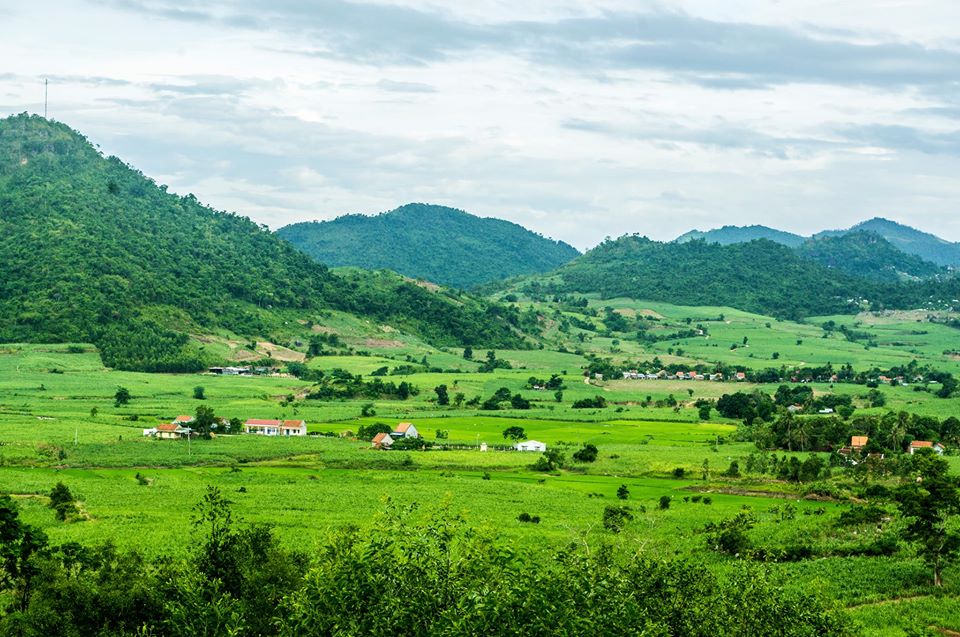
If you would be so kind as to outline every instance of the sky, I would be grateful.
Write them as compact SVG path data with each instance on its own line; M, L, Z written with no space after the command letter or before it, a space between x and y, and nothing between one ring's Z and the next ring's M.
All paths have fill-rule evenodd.
M43 114L43 79L49 79L49 114L171 189L276 228L294 222L389 210L409 202L436 203L509 220L582 249L629 232L667 241L690 229L761 223L806 235L881 215L960 242L960 4L952 0L674 0L556 0L441 2L437 0L50 0L1 0L0 5L0 116L28 111Z

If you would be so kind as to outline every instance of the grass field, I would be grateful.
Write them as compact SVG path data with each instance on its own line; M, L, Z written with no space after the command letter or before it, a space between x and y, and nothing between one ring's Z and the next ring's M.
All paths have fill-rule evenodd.
M748 511L757 521L748 534L753 544L775 551L801 545L814 547L817 558L769 563L793 587L821 590L847 607L869 635L900 635L926 625L960 632L960 568L946 570L947 590L933 598L927 570L906 546L892 556L864 556L862 551L900 523L841 528L837 516L853 505L845 499L806 497L806 487L756 474L727 479L719 473L757 449L736 439L736 423L715 416L702 423L692 402L742 390L774 391L776 387L734 383L618 380L583 382L584 355L545 350L497 352L515 368L483 374L457 350L431 351L368 339L369 354L315 357L307 363L316 370L344 369L362 375L424 356L447 371L386 377L415 384L421 392L407 401L317 401L303 398L312 385L289 376L237 377L127 373L103 369L96 351L63 345L0 345L0 492L14 494L27 522L39 526L56 542L111 542L152 555L173 554L190 544L192 508L209 484L219 486L235 504L235 513L247 522L273 524L281 542L308 550L343 525L367 525L383 510L385 499L431 507L447 501L474 526L492 529L527 550L551 553L571 543L615 543L627 549L688 557L723 572L734 559L707 549L705 526ZM779 323L721 308L695 308L700 318L725 313L725 323L710 323L710 341L683 343L684 357L737 357L779 351L782 359L817 363L857 355L858 365L887 364L912 346L928 361L944 362L935 351L951 333L932 330L908 345L882 345L865 351L833 337L823 340L818 326ZM228 418L304 418L311 433L333 433L286 439L239 435L187 442L146 439L141 431L180 414L192 414L201 403ZM392 423L410 419L429 441L440 431L449 450L380 452L345 433L376 422ZM871 410L857 398L864 388L851 385L814 385L815 393L851 393L860 411L903 410L942 417L960 411L960 402L904 387L881 387L887 407ZM492 448L506 445L502 432L509 426L523 426L527 436L560 450L568 457L586 443L597 445L599 456L593 463L570 462L563 470L543 473L530 468L539 455ZM502 386L533 401L530 411L438 407L433 387L442 384L467 398L486 398ZM61 480L78 498L81 515L73 522L57 522L45 496ZM629 506L635 518L616 536L602 527L603 510L612 504ZM546 378L561 373L565 385L562 398L526 387L529 376ZM683 324L685 308L644 303L642 308ZM572 409L573 400L601 395L609 402L605 409ZM909 342L903 322L865 327L883 336L888 325ZM120 385L131 391L130 404L115 407L112 396ZM680 402L676 409L640 405L670 396ZM839 470L830 481L849 491L858 487ZM584 340L596 352L613 346L613 338ZM731 351L728 345L747 336L750 349ZM650 356L671 345L663 342L634 355ZM517 521L521 512L540 517L539 525ZM192 398L196 386L204 387L205 401ZM627 500L616 497L622 484L630 491ZM371 402L375 415L359 415Z

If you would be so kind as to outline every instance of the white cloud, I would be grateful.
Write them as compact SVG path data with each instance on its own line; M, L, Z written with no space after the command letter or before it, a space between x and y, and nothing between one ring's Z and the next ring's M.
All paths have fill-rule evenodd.
M952 33L960 6L950 2L762 0L597 1L539 0L523 3L494 0L452 4L438 0L219 0L61 0L55 22L34 2L11 0L0 23L0 59L17 61L0 74L0 107L12 112L42 110L42 77L51 78L51 114L150 175L219 208L236 210L270 226L352 212L377 212L414 200L452 205L485 216L501 216L584 249L604 238L634 231L667 240L693 227L762 223L807 233L881 214L960 241L955 179L960 163L960 45Z

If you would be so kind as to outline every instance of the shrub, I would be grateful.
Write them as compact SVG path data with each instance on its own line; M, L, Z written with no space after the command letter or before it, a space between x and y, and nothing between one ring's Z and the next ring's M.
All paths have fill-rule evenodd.
M606 506L604 510L602 520L604 528L613 533L619 533L624 529L627 523L634 518L628 507L620 506Z
M622 484L617 490L616 494L619 499L624 500L629 499L629 490L626 484Z
M659 497L658 509L665 510L670 508L671 497L667 495Z
M597 459L598 453L597 447L593 444L587 443L579 450L573 454L573 459L579 462L593 462Z

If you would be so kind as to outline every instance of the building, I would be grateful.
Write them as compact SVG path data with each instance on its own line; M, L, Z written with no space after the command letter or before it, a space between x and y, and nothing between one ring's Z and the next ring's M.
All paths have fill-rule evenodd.
M394 442L390 434L381 432L381 433L376 434L372 441L373 448L385 450L390 448Z
M519 451L523 451L546 452L546 444L535 440L527 440L515 444L514 448Z
M391 435L394 438L416 438L420 437L416 428L412 423L404 422L397 425Z
M305 420L287 420L257 419L249 419L244 424L244 432L260 435L277 436L305 436L307 432Z
M852 436L851 439L850 448L854 451L860 452L867 445L870 439L866 436Z
M178 439L187 437L193 434L192 430L188 427L184 427L179 424L173 423L165 423L157 426L154 436L158 439Z
M305 421L301 420L284 420L281 425L280 431L281 431L280 435L285 436L305 436L307 433L307 429Z
M187 425L194 422L195 418L193 416L185 415L178 415L172 422L175 424L183 425Z
M911 456L919 449L928 448L933 450L938 455L943 455L945 448L939 443L934 443L930 441L912 441L909 446L908 450Z

